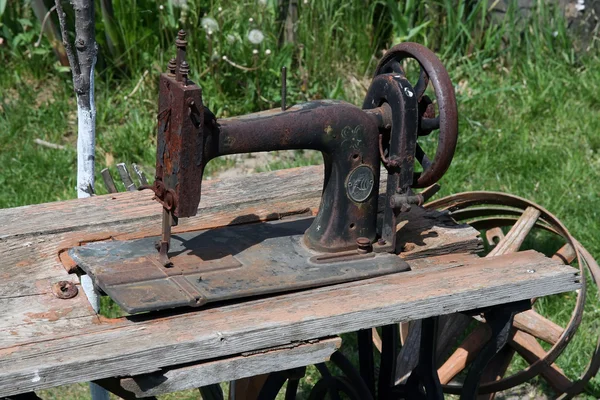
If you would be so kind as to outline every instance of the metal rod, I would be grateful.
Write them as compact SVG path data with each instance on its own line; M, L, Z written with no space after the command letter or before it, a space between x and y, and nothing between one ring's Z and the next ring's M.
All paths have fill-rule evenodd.
M176 41L177 52L176 55L176 79L179 83L183 80L181 68L182 64L185 60L186 56L186 49L187 41L185 40L186 36L186 32L183 30L179 30Z
M287 70L286 66L283 66L281 70L281 78L282 82L281 93L281 110L284 111L286 110L286 106L287 86L286 88L287 82Z
M170 245L171 229L171 215L170 211L169 211L164 208L163 207L162 216L162 236L161 240L167 243L167 245Z

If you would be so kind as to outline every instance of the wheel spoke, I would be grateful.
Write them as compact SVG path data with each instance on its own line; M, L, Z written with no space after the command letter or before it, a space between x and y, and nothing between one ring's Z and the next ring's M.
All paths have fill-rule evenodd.
M423 68L421 66L420 74L419 78L417 82L414 86L414 88L418 101L420 101L429 83L429 77Z
M533 207L528 207L508 233L487 256L489 257L511 253L518 251L527 236L535 224L541 213L539 210Z
M558 341L564 330L562 327L542 316L533 310L529 310L518 314L514 317L514 326L521 331L528 333L554 346Z
M521 331L517 331L510 341L510 346L514 348L530 365L536 362L545 356L546 352L533 336ZM564 393L571 385L570 380L566 377L564 373L555 363L551 365L546 365L542 368L541 373L542 376L554 390L560 393Z
M372 337L373 343L377 350L381 353L382 345L381 337L379 335L376 329L377 328L372 328Z
M576 259L577 255L573 247L568 243L567 243L558 250L552 257L552 259L562 261L564 264L569 265Z
M491 331L486 324L480 324L475 328L459 346L456 350L445 362L438 370L439 379L442 385L447 384L457 375L475 358L477 354L485 345L491 337Z
M424 118L426 117L421 118L421 124L420 126L421 128L419 132L419 136L426 136L431 133L431 131L439 129L440 125L440 123L439 116L432 118Z
M439 317L439 331L436 346L436 359L438 366L441 362L441 359L447 355L451 351L457 340L470 325L472 318L464 314L457 313L455 314L451 314Z
M422 165L424 171L431 167L431 162L430 160L421 147L417 142L416 148L416 152L415 155L418 162Z

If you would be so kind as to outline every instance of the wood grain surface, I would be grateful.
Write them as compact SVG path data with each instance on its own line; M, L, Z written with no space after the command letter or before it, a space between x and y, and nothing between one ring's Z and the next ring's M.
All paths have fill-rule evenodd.
M59 281L77 282L77 278L60 259L61 251L86 242L100 240L119 240L156 235L160 232L160 206L151 200L149 192L128 192L77 200L0 210L0 250L3 254L0 269L0 397L65 384L120 376L131 376L155 372L163 368L222 357L237 356L241 353L336 335L340 333L573 290L580 286L576 270L534 252L526 252L484 260L458 253L473 253L482 246L476 230L464 225L457 225L443 213L404 215L398 241L413 271L325 288L199 309L185 309L164 313L110 320L95 314L81 291L72 299L61 300L52 295L52 285ZM173 232L178 232L313 213L318 208L322 183L322 167L306 167L227 180L205 182L198 216L181 220ZM413 223L413 218L429 220Z

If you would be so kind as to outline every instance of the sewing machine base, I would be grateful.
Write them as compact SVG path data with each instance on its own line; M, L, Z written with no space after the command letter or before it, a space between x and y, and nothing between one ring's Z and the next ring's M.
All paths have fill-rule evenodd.
M345 252L337 255L315 253L302 244L304 232L312 222L312 218L229 226L215 229L179 234L172 237L169 254L173 267L166 268L160 264L154 244L159 238L153 237L134 240L97 242L70 249L69 254L92 279L96 285L127 312L132 314L184 306L200 306L206 303L316 287L357 280L409 270L408 264L395 254Z

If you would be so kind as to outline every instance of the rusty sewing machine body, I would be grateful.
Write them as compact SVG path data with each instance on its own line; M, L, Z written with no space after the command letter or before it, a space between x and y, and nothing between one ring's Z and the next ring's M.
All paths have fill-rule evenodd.
M405 43L391 48L380 62L362 108L340 101L322 100L226 119L218 119L203 105L201 87L188 79L189 66L185 60L186 46L185 33L180 30L177 40L177 57L169 62L168 72L160 75L156 176L152 189L163 208L162 237L127 241L98 242L71 249L70 254L96 285L128 312L133 313L183 306L197 306L210 302L327 285L404 271L409 267L396 253L396 219L399 213L421 204L434 191L430 189L417 194L412 190L434 185L446 171L453 156L457 137L457 113L453 88L444 66L431 51L417 44ZM294 149L311 149L323 152L325 174L321 203L316 217L229 226L206 231L171 235L171 228L179 218L197 215L204 168L211 159L230 154ZM431 161L417 142L419 136L427 135L438 128L440 132L435 156ZM421 74L413 86L404 73L403 61L410 58L418 60ZM379 194L380 162L388 173L385 193ZM424 93L430 81L437 100L437 117L435 103ZM383 217L378 219L378 197L383 197ZM423 166L423 172L415 173L415 159Z

